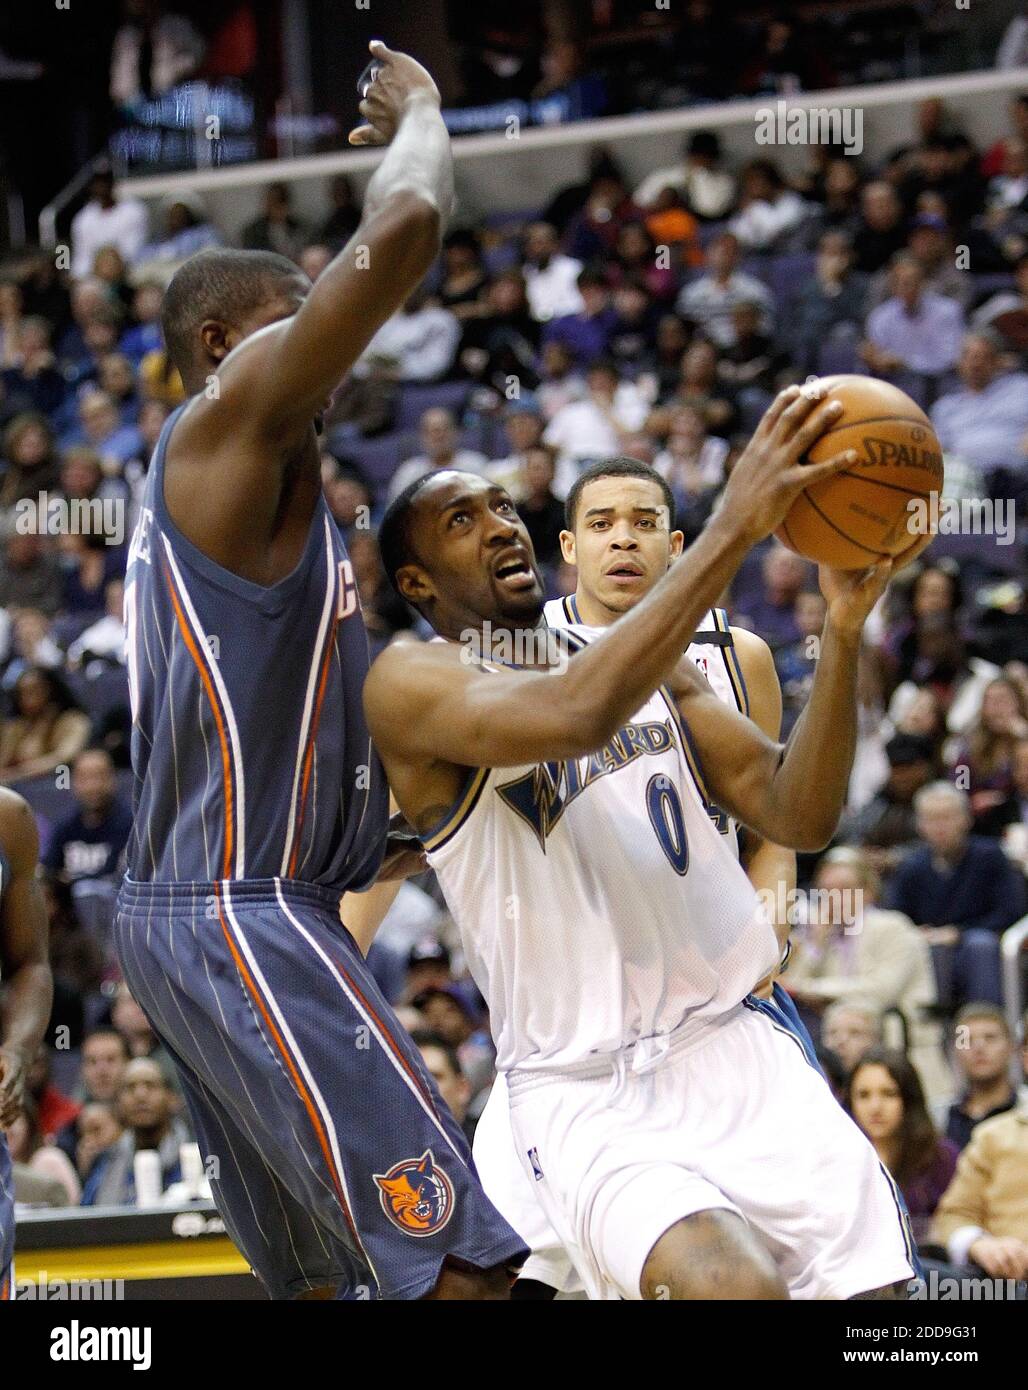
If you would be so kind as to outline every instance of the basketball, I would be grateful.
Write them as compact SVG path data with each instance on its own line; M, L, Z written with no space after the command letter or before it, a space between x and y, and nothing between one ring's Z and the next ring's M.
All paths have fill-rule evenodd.
M817 385L845 406L843 416L813 445L805 461L820 464L848 448L856 449L859 458L846 469L800 494L776 535L788 547L808 559L840 569L859 569L905 550L912 543L910 501L940 491L943 477L942 448L927 416L907 394L885 381L860 375L841 375L822 378Z

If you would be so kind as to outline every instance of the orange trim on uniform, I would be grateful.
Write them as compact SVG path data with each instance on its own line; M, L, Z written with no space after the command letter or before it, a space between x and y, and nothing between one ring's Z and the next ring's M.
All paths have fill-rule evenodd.
M338 599L336 599L336 611L330 628L322 661L322 667L315 707L308 736L302 779L300 800L288 870L290 878L295 875L298 857L317 732L326 689L331 655L335 647L335 639L338 622Z
M215 894L221 926L239 975L257 1007L272 1038L285 1063L296 1090L306 1110L326 1163L344 1215L358 1249L363 1250L363 1245L357 1232L333 1158L321 1118L276 1025L270 1015L230 931L222 910L221 890L215 884Z
M165 565L164 570L170 594L182 637L198 670L214 715L222 754L223 776L225 791L225 844L222 878L231 878L234 843L233 824L234 802L231 763L228 742L220 708L210 676L200 654L179 601L170 569Z
M0 1282L0 1301L11 1301L11 1272L9 1267L3 1277L2 1282Z

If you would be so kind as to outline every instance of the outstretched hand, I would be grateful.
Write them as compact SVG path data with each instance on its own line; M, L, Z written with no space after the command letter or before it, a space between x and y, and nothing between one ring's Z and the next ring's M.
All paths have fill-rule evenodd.
M358 108L366 122L349 132L349 144L357 146L379 146L389 144L396 132L405 104L413 97L422 96L440 104L440 94L432 77L422 65L408 55L391 50L379 40L373 40L368 46L373 56L381 65Z

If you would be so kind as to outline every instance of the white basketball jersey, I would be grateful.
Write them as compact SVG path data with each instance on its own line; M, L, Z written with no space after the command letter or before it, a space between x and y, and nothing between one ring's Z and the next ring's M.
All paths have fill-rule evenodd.
M455 807L422 839L462 938L469 969L489 1005L499 1069L564 1068L651 1038L658 1053L666 1035L683 1027L701 1029L738 1004L779 959L774 930L720 823L725 819L706 794L701 768L670 691L662 688L600 750L585 757L538 765L472 771ZM596 629L568 627L568 645L576 649L596 638Z
M744 714L749 715L748 694L740 663L734 647L728 616L724 609L709 609L702 619L686 652L711 686L713 691L723 702ZM549 627L565 629L571 626L583 628L574 594L546 602L544 609L544 619ZM726 815L721 824L734 854L739 855L738 827L734 819ZM598 633L603 629L595 628L588 631Z

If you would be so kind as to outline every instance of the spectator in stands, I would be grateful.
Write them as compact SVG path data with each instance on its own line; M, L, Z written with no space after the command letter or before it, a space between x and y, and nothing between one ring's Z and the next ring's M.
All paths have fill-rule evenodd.
M113 667L126 665L126 631L123 614L124 598L124 580L111 578L106 584L104 590L105 611L103 616L83 630L68 646L67 665L71 671L90 667L98 661Z
M61 571L53 551L45 546L41 536L31 531L20 532L15 531L6 538L0 563L0 606L13 609L31 609L49 617L54 615L60 606L62 589Z
M3 723L0 733L0 782L18 782L45 775L71 762L88 740L90 724L88 717L80 708L63 680L55 671L31 666L20 675L14 688L12 714Z
M224 244L221 235L209 219L202 200L198 196L187 193L178 193L164 200L159 211L164 222L159 235L140 251L137 263L144 274L172 272L182 262L203 249ZM160 271L156 270L160 262Z
M26 1098L21 1112L6 1130L6 1134L12 1163L31 1169L37 1176L47 1178L62 1185L67 1205L77 1206L81 1193L81 1187L72 1162L52 1141L45 1138L39 1126L39 1112L32 1098Z
M953 241L945 216L939 213L919 212L912 220L905 254L909 254L922 268L924 291L953 299L966 311L973 296L974 288L967 271L956 268ZM869 288L867 307L872 309L885 301L892 291L890 270L884 268L873 277Z
M448 948L433 935L423 935L410 946L406 963L406 973L403 996L407 1000L413 1000L426 991L445 989L455 983L451 967L451 954Z
M495 1053L489 1036L465 995L455 984L421 990L410 1002L424 1017L429 1028L440 1035L456 1051L469 1084L472 1098L491 1084L494 1074Z
M489 281L483 265L481 244L476 233L466 229L454 229L445 237L442 254L443 274L433 299L451 313L459 321L481 315L483 294Z
M892 261L893 257L905 247L907 238L905 210L893 186L885 181L875 181L865 185L862 191L860 218L854 234L855 267L865 273L876 273Z
M795 642L777 647L774 653L774 662L782 692L783 708L781 738L786 739L806 703L812 683L820 650L820 636L823 631L827 610L826 601L820 592L804 590L797 595L794 608L794 616L799 635Z
M139 411L139 401L134 367L128 357L118 351L104 355L99 361L98 380L100 388L116 403L123 424L135 426Z
M823 345L846 333L855 342L865 314L867 282L863 273L854 269L852 244L844 232L830 229L819 238L813 277L806 280L790 303L785 329L797 374L805 375L816 372Z
M617 363L623 375L637 377L644 372L650 373L654 358L657 315L644 283L635 276L622 281L615 290L613 296L614 317L607 343L607 353Z
M79 416L85 442L98 453L104 466L113 472L119 471L129 459L138 456L141 445L137 426L122 422L116 402L105 391L89 390L82 395L79 405Z
M651 172L635 190L634 201L641 208L651 208L665 189L674 189L683 193L691 211L704 222L724 219L734 204L736 187L734 177L721 167L722 155L719 137L713 131L695 131L684 144L681 164Z
M147 353L160 349L163 345L160 321L163 292L162 286L154 280L145 280L136 286L132 302L132 325L125 330L119 345L120 350L137 367Z
M632 383L620 381L617 369L610 361L599 359L591 365L586 375L587 395L584 399L572 401L557 410L544 431L544 442L558 451L558 466L555 490L559 497L565 497L584 461L613 456L621 452L621 441L624 435L638 430L646 420L647 403Z
M991 813L1008 800L1013 791L1013 751L1016 743L1028 737L1028 700L1017 683L1001 675L987 685L983 694L978 718L956 753L952 766L961 786L968 792L977 832L982 833Z
M164 1054L146 1016L123 982L117 988L114 1002L111 1008L111 1025L124 1039L132 1058L163 1058Z
M993 1003L973 1002L963 1006L954 1019L952 1039L955 1064L964 1083L963 1093L948 1109L945 1134L958 1150L965 1149L977 1124L1013 1109L1017 1102L1017 1094L1011 1078L1011 1068L1018 1050L1005 1011Z
M182 14L163 12L163 7L144 0L131 0L126 6L125 21L115 33L110 62L110 94L113 102L130 110L144 99L164 94L197 71L205 55L206 44L190 20Z
M958 1152L952 1142L936 1133L929 1115L921 1082L914 1067L900 1051L876 1047L866 1053L849 1077L846 1107L873 1145L883 1165L888 1169L904 1197L915 1242L924 1240L937 1207L955 1172Z
M679 379L671 396L651 413L647 422L648 432L659 437L668 431L675 411L682 406L690 406L700 412L708 429L721 436L728 437L736 427L738 414L733 396L718 376L718 353L713 344L705 338L696 337L683 355Z
M351 181L346 175L339 174L330 181L329 189L332 211L320 229L320 239L328 245L334 256L356 231L360 221L361 212Z
M277 181L267 186L264 194L263 213L244 227L242 235L242 244L245 249L272 251L296 261L310 238L310 231L302 220L293 214L289 187L285 182Z
M96 1205L96 1198L105 1173L123 1134L123 1128L114 1103L87 1102L80 1113L76 1125L75 1167L82 1185L81 1206L88 1207Z
M609 340L617 320L616 312L611 305L609 288L605 276L598 270L586 266L577 277L577 285L582 304L579 312L552 318L543 328L542 339L543 344L553 341L562 343L568 350L574 362L583 368L606 353Z
M521 474L516 492L518 511L531 539L536 557L541 565L554 566L560 562L560 535L564 527L564 505L553 492L556 464L554 451L546 445L538 444L527 449L522 455Z
M160 1158L162 1190L181 1179L180 1148L191 1139L188 1127L175 1112L176 1098L160 1066L151 1059L136 1057L126 1067L118 1094L118 1113L124 1129L98 1184L94 1199L97 1206L132 1206L137 1203L133 1166L136 1153L142 1150L156 1150Z
M891 296L869 313L861 354L873 372L888 379L902 373L914 373L924 378L928 392L934 392L940 379L955 366L959 358L964 326L963 312L954 300L925 290L923 268L907 252L894 257L890 271Z
M1021 1102L1014 1109L979 1123L959 1159L955 1177L940 1202L930 1238L946 1247L950 1260L957 1265L971 1263L995 1278L1028 1279L1028 1161L1028 1104ZM1022 1066L1028 1074L1028 1041L1023 1045Z
M999 936L1023 913L1024 883L995 842L971 834L972 818L967 794L947 782L935 782L921 789L913 798L921 843L898 866L887 896L888 905L905 914L923 928L932 947L940 1002L949 1007L970 1000L1002 1001Z
M741 247L748 251L769 252L786 248L789 237L803 224L811 210L801 197L787 186L777 165L772 160L758 159L750 162L743 171L740 183L739 211L729 222L729 229L736 237Z
M461 334L459 322L449 310L428 304L426 290L421 286L411 294L400 310L384 323L371 340L360 360L362 364L379 362L386 365L400 382L429 382L444 378L453 366Z
M26 1079L26 1094L36 1107L38 1132L46 1143L52 1143L62 1128L77 1116L80 1106L55 1085L51 1079L51 1051L45 1042L38 1051L29 1068Z
M673 300L677 286L678 275L668 256L661 257L655 238L644 222L630 219L621 226L618 233L614 259L606 263L606 274L615 287L625 283L636 283L643 289L649 301L661 304ZM690 267L702 265L703 256L698 241L690 237L679 246L679 256L685 265Z
M736 622L758 633L775 649L780 645L796 642L800 634L795 615L796 600L807 582L809 571L807 562L777 542L765 552L761 564L762 587L758 595L744 605L744 611L736 615Z
M570 256L585 263L597 258L612 259L621 229L639 217L639 210L631 200L623 176L617 166L609 165L598 169L593 173L585 202L569 221L563 236L563 245Z
M536 398L526 394L507 403L503 411L503 443L509 448L503 457L489 462L486 469L487 475L509 491L516 500L520 495L523 482L523 463L527 451L541 445L545 423Z
M873 1006L855 1001L840 1000L828 1006L823 1015L821 1030L821 1044L839 1057L848 1076L867 1052L882 1041L882 1018Z
M963 339L958 364L961 387L941 396L932 407L931 416L949 465L949 455L972 462L986 474L993 495L998 495L997 487L1018 475L1023 488L1028 477L1028 373L1004 371L1001 344L991 331L981 330L967 334Z
M82 1042L80 1076L76 1099L85 1108L94 1103L113 1106L116 1102L125 1070L130 1059L127 1046L120 1034L109 1028L101 1028L90 1033ZM78 1116L63 1126L56 1138L57 1145L74 1161L81 1134L80 1125L83 1116L81 1110Z
M577 282L583 262L561 253L555 229L545 222L534 222L528 227L525 234L523 256L523 272L529 311L536 322L543 323L560 316L579 313L583 306Z
M103 879L113 884L120 879L122 870L121 859L132 825L132 809L118 796L114 766L109 754L101 748L84 749L75 760L72 769L71 789L78 808L56 825L43 861L47 870L65 882L75 883L85 879Z
M785 984L811 1022L814 1036L820 1034L820 1018L827 1006L839 1000L869 1005L880 1015L896 1010L902 1015L907 1050L926 1091L934 1102L947 1102L953 1093L953 1078L943 1055L941 1029L928 1015L936 1001L935 981L928 944L906 916L879 908L880 881L867 855L862 850L846 846L830 850L821 860L815 872L807 922L796 929Z
M20 360L22 331L24 322L24 302L22 290L17 281L11 278L0 279L0 367L5 369L17 366Z
M774 304L770 292L764 284L754 277L738 270L740 257L739 240L732 232L719 234L711 243L707 252L707 273L685 286L677 300L677 311L719 348L727 348L735 342L735 331L731 313L740 302L756 303L763 309L760 325L762 331L769 332L772 328Z
M411 1036L421 1054L422 1060L436 1084L440 1094L457 1123L463 1130L469 1142L473 1142L475 1122L468 1114L468 1108L471 1098L471 1087L464 1073L457 1050L438 1033L427 1029L416 1029Z
M460 365L468 376L494 386L497 390L505 391L511 377L516 377L524 388L533 389L538 379L536 356L541 327L529 313L525 292L525 284L521 271L512 269L497 274L486 288L477 316L466 318L463 325Z
M97 166L90 181L87 202L73 218L71 226L71 273L77 279L91 274L96 254L105 246L112 245L118 249L127 265L134 265L146 241L148 217L143 203L131 197L119 198L115 196L113 168L106 164Z
M35 666L53 670L63 666L63 655L53 635L53 623L38 609L20 608L14 611L10 657L4 670L2 684L5 692L13 690L19 677L25 670Z
M789 360L770 335L760 330L762 308L757 302L743 301L734 306L732 313L734 343L721 354L717 364L718 379L737 402L743 417L743 425L755 428L780 386L784 384L789 373Z
M104 612L107 586L124 572L124 552L109 544L107 536L101 531L91 531L86 534L61 535L59 544L65 563L62 607L67 615L78 617L83 627L98 620Z
M703 413L693 406L683 405L673 411L665 446L654 458L653 465L670 486L675 502L675 526L683 531L687 545L698 536L710 514L725 477L725 465L729 450L726 440L709 432Z
M18 415L8 424L3 436L3 457L6 467L0 480L0 509L11 509L21 498L37 498L40 492L55 489L59 482L59 462L55 451L53 430L46 418L34 412L26 412Z
M423 452L403 462L389 484L389 498L393 498L412 482L429 472L450 469L480 473L485 472L487 461L483 453L461 447L456 419L450 410L434 406L423 414L420 424L420 438Z
M58 411L65 397L67 385L56 364L56 358L52 348L52 329L47 320L38 316L28 316L22 320L17 342L16 362L2 371L2 387L12 408L48 414Z
M924 736L898 731L884 747L889 769L887 779L869 803L845 817L839 829L839 839L862 845L879 873L891 872L917 840L917 822L914 806L915 795L937 775L938 769L932 742Z

